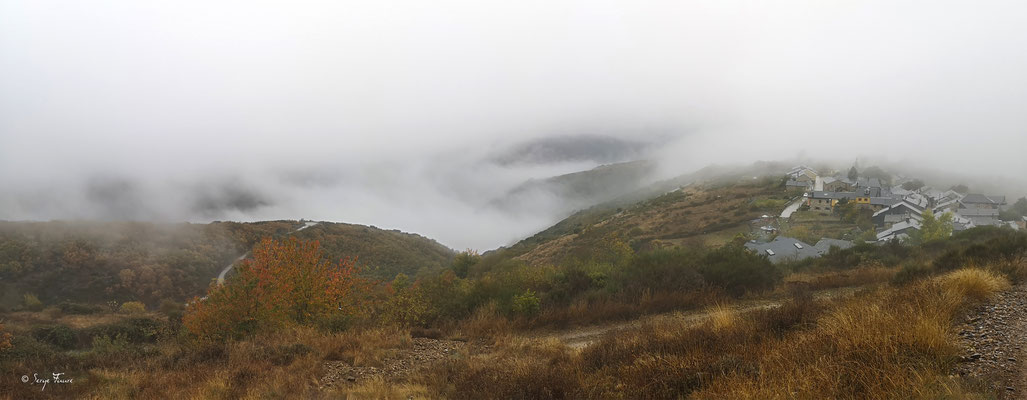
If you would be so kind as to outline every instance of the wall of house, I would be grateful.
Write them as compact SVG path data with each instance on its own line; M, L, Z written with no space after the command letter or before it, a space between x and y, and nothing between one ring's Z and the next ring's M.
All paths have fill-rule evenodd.
M832 210L832 205L833 201L830 199L811 199L809 205L811 210L822 213L830 213Z

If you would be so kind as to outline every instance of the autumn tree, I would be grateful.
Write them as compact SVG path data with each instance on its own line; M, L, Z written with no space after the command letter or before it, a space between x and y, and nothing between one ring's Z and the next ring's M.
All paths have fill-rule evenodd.
M335 316L355 314L358 309L353 291L365 283L357 275L355 260L345 259L334 265L325 259L317 241L306 242L290 238L283 241L265 239L253 248L252 258L243 262L234 276L223 285L211 287L206 297L190 303L183 318L183 323L188 331L201 338L214 340L242 336L258 330L293 324L312 324Z

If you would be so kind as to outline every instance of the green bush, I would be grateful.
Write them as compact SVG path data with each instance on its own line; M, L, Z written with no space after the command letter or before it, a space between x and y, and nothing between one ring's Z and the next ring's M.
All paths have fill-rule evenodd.
M45 326L34 328L31 332L32 337L39 341L53 346L62 350L66 350L74 348L77 342L75 331L69 327L64 325L54 325L50 326Z
M895 284L900 285L912 282L934 274L935 270L928 266L920 263L908 263L902 267L898 273L897 272L892 281Z
M126 314L140 314L146 311L145 305L143 303L136 301L124 302L120 307L120 312Z
M101 336L106 336L112 338L121 338L131 343L137 343L154 342L163 335L169 333L165 323L151 318L132 318L114 323L93 327L86 330L87 336L94 338Z
M702 258L702 253L680 249L657 249L652 251L638 254L633 260L629 267L616 270L611 278L609 285L620 289L632 294L638 294L648 290L657 290L680 291L697 289L704 283L703 279L697 270L697 261Z
M481 261L481 256L471 249L456 255L452 264L452 269L457 277L463 278L467 277L471 267Z
M23 304L25 308L30 311L41 311L43 308L43 304L36 295L28 293L23 295Z
M122 334L114 337L103 335L99 336L93 337L92 344L92 351L99 354L115 354L123 352L128 346L128 341Z
M706 282L723 288L732 295L739 296L748 291L765 290L774 287L782 278L782 273L764 256L753 253L738 245L729 244L708 253L703 259L703 263L699 271Z
M513 301L513 311L518 314L525 315L534 315L538 313L540 309L540 301L535 292L528 290L522 294L514 296Z

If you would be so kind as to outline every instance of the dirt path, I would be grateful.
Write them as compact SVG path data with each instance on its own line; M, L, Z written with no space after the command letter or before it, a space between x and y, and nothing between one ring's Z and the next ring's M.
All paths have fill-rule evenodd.
M958 327L964 353L961 357L961 361L954 371L960 375L966 376L981 382L1000 399L1027 399L1027 369L1024 364L1027 360L1027 284L1022 284L999 295L993 302L979 307L969 314L966 321Z
M698 324L710 317L704 309L684 312L675 312L645 316L637 319L613 324L607 324L576 328L568 331L546 332L534 336L540 338L557 338L569 347L576 349L581 349L599 340L608 333L639 327L647 323L674 320L690 323ZM776 308L782 306L783 300L775 299L758 299L739 302L730 306L735 312L744 313L759 310ZM865 287L848 287L818 291L813 296L818 299L827 299L848 296Z

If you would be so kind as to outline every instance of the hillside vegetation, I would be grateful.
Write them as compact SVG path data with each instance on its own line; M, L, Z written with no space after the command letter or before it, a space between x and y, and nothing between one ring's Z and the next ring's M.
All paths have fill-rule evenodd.
M338 223L320 223L294 234L295 238L311 241L318 241L325 251L328 258L336 261L347 257L356 259L362 269L362 273L371 277L390 280L400 273L411 276L435 273L449 266L455 255L454 251L429 238L396 230L387 230L361 225Z
M105 305L109 302L139 301L154 307L164 300L180 303L203 292L220 270L264 238L282 238L303 225L295 221L273 221L253 223L219 222L208 224L167 224L132 222L0 222L0 307L15 309L26 307L26 294L40 303L31 307L57 306L72 307L71 302ZM363 271L371 277L390 279L399 273L411 275L436 271L448 266L455 253L436 242L417 235L357 225L326 223L297 232L299 238L321 241L331 259L354 258L363 266Z
M602 205L578 212L550 228L524 240L508 249L496 252L505 256L512 256L534 265L559 263L569 258L578 258L597 245L612 238L626 241L635 251L673 246L688 247L719 246L731 240L736 233L749 233L751 220L767 213L778 214L793 196L786 192L779 178L753 179L746 180L688 185L651 198L628 205Z

